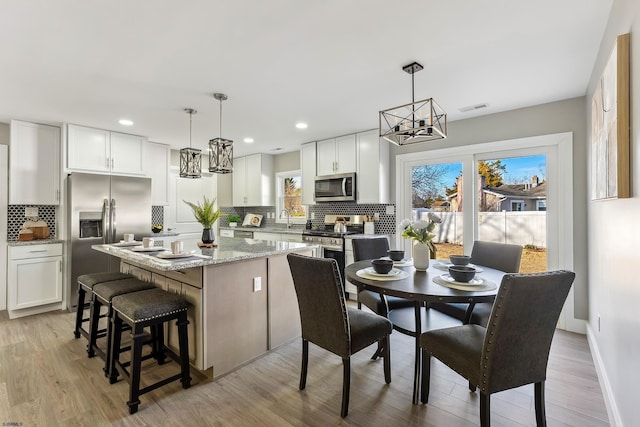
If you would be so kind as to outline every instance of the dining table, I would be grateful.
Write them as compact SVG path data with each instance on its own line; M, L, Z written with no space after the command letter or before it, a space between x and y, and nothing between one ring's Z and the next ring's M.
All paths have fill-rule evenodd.
M427 271L416 270L410 260L395 262L392 270L385 274L379 274L374 271L370 260L357 261L345 267L345 278L357 287L358 291L367 290L386 295L408 299L414 301L414 308L390 310L388 317L397 331L415 337L415 352L413 394L413 404L419 404L419 398L422 364L422 355L420 347L420 334L425 331L461 325L462 321L428 308L430 303L436 302L447 303L470 303L465 320L469 319L474 304L481 302L490 302L494 300L505 272L482 266L475 266L477 271L471 282L465 284L454 281L448 273L448 268L451 264L444 260L435 260L431 259Z

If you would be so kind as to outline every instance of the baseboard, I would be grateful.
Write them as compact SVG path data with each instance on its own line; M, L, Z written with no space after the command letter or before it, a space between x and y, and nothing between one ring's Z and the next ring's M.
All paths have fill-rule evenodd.
M587 338L591 353L593 358L596 371L603 395L609 419L610 425L613 427L623 427L621 418L606 372L593 331L590 325L587 323Z

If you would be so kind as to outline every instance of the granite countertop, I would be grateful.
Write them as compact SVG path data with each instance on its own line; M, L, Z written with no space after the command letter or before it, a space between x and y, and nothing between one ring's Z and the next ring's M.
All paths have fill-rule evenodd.
M55 238L50 238L46 239L40 239L25 241L13 240L7 241L7 246L23 246L43 244L49 244L64 243L64 240Z
M304 229L300 227L293 227L288 229L285 227L244 227L240 226L236 227L221 226L220 229L231 230L247 231L256 232L275 233L284 234L295 234L300 235L303 233Z
M170 271L225 263L294 252L306 249L318 248L318 245L303 243L219 237L216 241L218 247L210 248L198 248L199 239L183 239L185 253L194 253L189 257L174 259L168 259L158 258L158 254L170 254L171 242L164 242L160 245L155 247L162 247L170 251L143 252L134 250L131 246L125 247L110 245L92 245L93 249L161 271Z

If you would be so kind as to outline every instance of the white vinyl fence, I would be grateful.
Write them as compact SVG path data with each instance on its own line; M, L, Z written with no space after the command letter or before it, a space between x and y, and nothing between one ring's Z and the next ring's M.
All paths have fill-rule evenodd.
M479 227L478 234L478 240L524 245L531 245L542 248L546 248L546 212L512 212L480 212L478 220ZM436 235L435 241L445 243L457 243L462 244L463 236L463 212L439 212L435 214L442 218L442 224L438 225L434 231ZM427 212L421 212L421 219L427 219Z

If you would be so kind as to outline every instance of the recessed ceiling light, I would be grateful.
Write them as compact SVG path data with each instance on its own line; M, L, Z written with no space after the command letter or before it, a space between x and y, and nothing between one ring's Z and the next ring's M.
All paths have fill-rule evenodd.
M243 141L246 143L253 143L254 141L254 139L252 138L247 137L246 139L245 137Z
M120 119L119 122L119 124L126 126L131 126L135 123L131 120L127 119Z
M308 127L307 123L299 122L296 124L296 128L301 129L306 129Z

